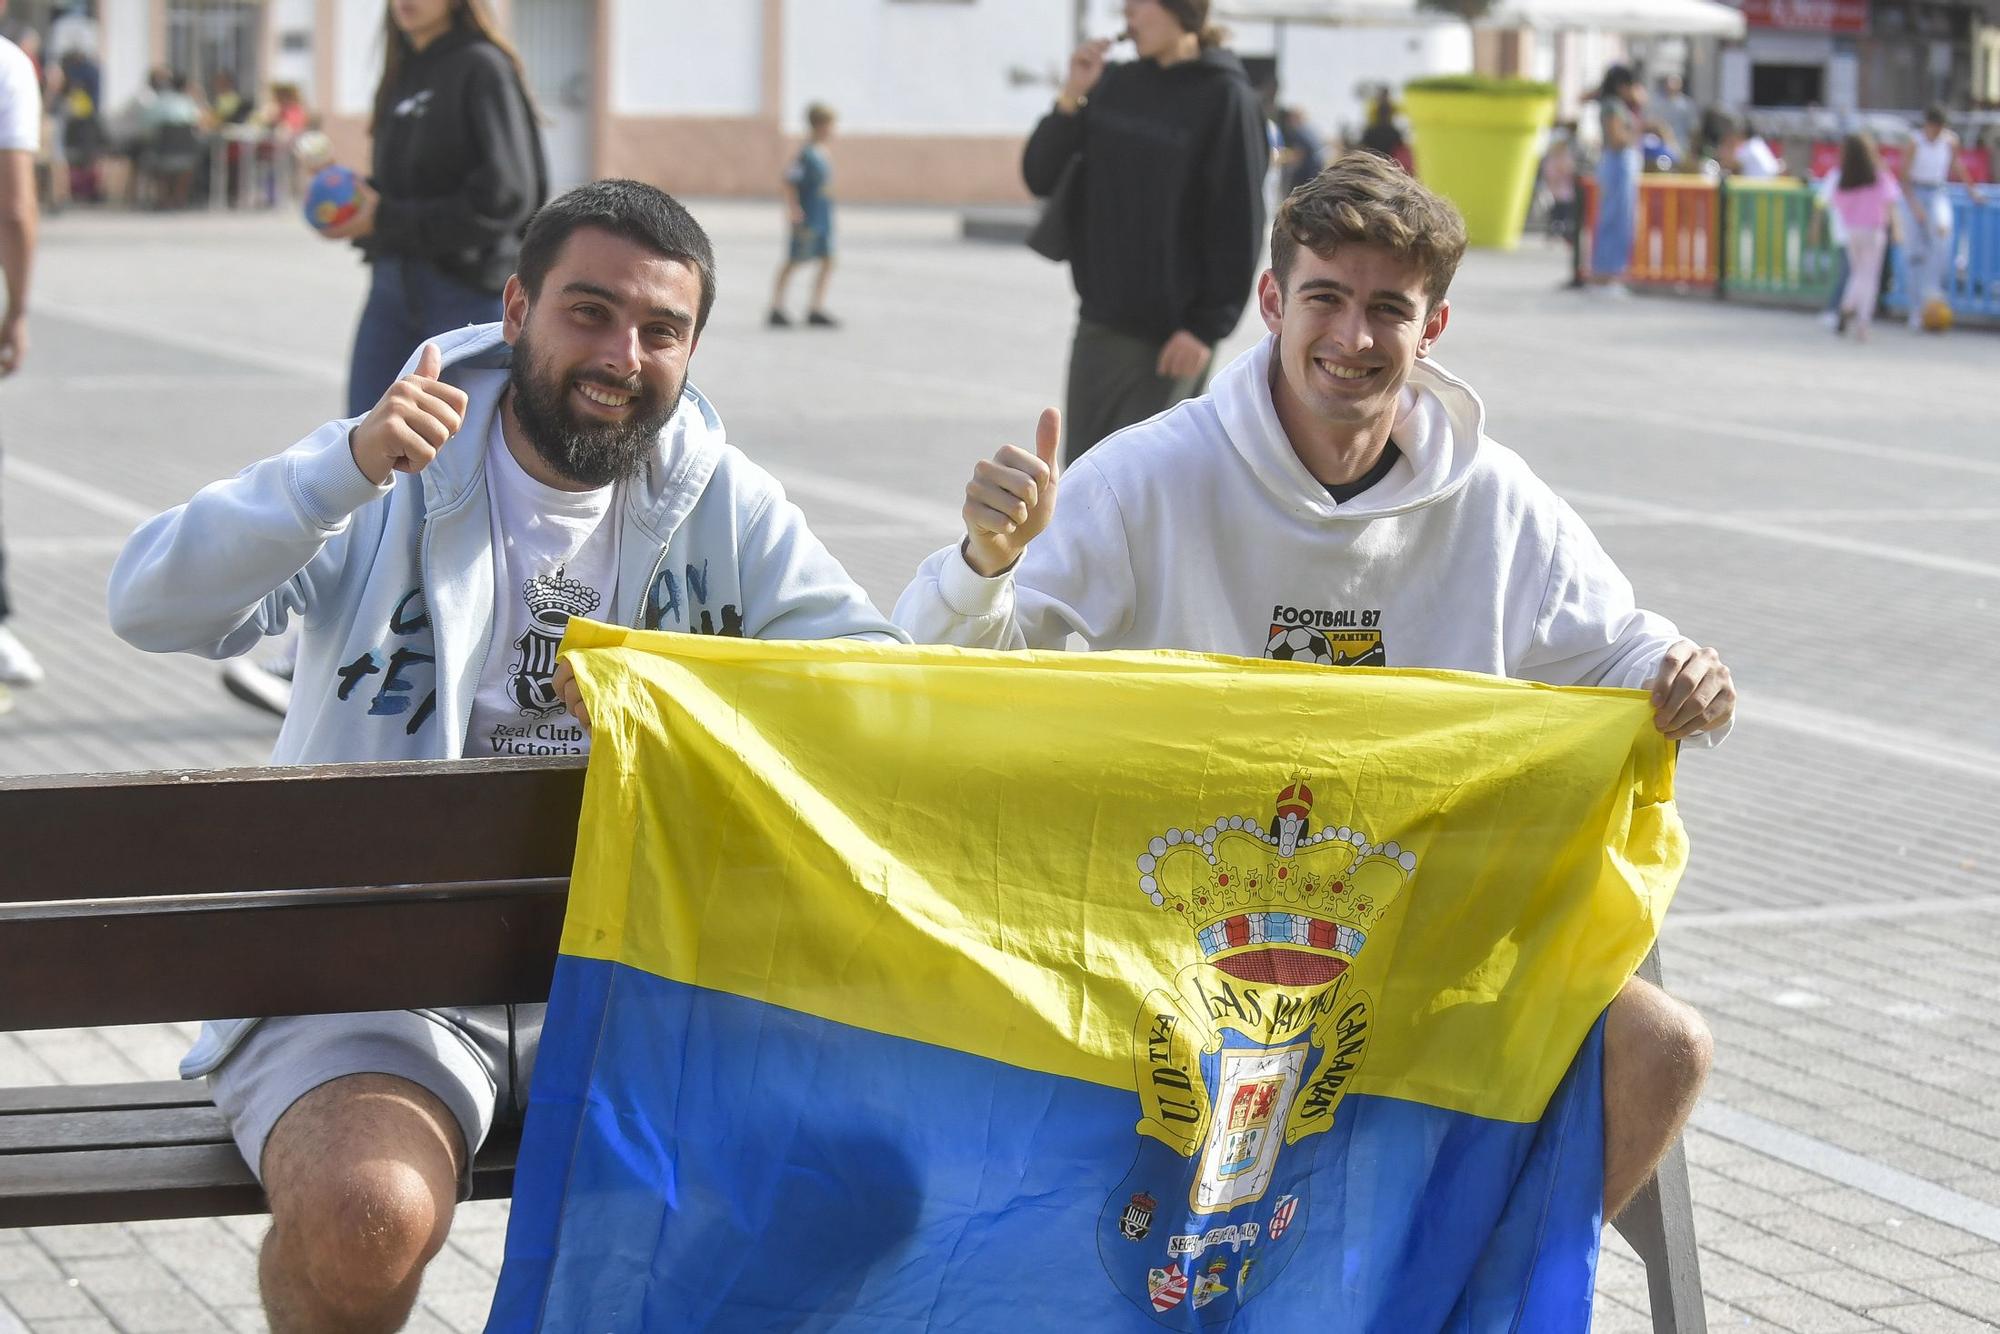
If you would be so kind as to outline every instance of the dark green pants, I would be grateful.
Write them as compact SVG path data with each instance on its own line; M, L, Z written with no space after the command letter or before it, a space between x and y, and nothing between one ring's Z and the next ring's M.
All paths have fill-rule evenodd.
M1073 340L1066 396L1064 460L1071 464L1097 442L1126 426L1139 422L1204 391L1214 359L1195 377L1165 378L1154 373L1162 345L1080 319Z

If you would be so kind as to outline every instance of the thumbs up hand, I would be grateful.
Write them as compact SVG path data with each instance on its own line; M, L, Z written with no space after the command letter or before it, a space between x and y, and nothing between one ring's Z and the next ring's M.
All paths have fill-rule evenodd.
M379 487L395 472L419 473L431 462L440 447L460 429L468 401L465 391L438 379L442 369L441 354L435 344L425 343L415 371L394 383L362 422L350 432L349 443L357 467Z
M1033 454L1012 445L1003 446L991 459L979 462L966 489L966 501L962 511L968 529L962 551L969 567L984 577L992 577L1012 568L1030 542L1048 526L1054 510L1060 468L1058 454L1061 414L1050 407L1040 415Z

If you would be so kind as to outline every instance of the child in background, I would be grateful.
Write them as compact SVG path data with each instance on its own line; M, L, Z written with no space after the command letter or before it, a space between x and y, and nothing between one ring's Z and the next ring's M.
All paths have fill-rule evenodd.
M1841 301L1837 329L1844 333L1852 322L1857 340L1866 341L1877 301L1881 269L1887 244L1897 229L1895 206L1902 196L1894 176L1882 169L1872 142L1864 135L1850 134L1844 139L1838 186L1832 193L1828 204L1847 235L1848 279Z
M1555 128L1540 168L1540 185L1546 196L1548 230L1551 238L1567 243L1573 239L1573 229L1576 223L1576 196L1577 162L1573 143L1574 127L1564 123Z
M809 137L785 175L790 224L788 256L778 269L767 324L775 328L791 327L792 321L784 311L787 287L795 268L811 260L819 262L806 321L810 327L838 328L838 322L825 311L825 300L833 261L831 196L828 191L832 168L824 147L832 137L835 121L834 111L817 102L806 109Z

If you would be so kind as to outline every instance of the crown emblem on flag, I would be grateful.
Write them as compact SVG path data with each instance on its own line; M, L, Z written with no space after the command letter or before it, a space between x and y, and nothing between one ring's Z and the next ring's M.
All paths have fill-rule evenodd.
M559 631L572 616L586 616L596 608L602 598L597 591L582 583L566 577L566 567L559 567L551 573L526 580L522 586L523 596L531 616L536 622L554 627Z
M1362 831L1346 826L1312 828L1313 793L1304 775L1298 775L1277 794L1269 824L1250 816L1228 816L1199 829L1171 829L1153 839L1138 860L1140 889L1153 904L1181 918L1196 937L1208 962L1245 980L1310 986L1333 979L1353 963L1367 937L1416 870L1417 856L1393 842L1376 844Z

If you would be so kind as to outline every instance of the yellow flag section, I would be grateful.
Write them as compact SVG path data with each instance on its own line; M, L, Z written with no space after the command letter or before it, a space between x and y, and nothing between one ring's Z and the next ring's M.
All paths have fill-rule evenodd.
M573 620L565 643L595 725L563 951L876 1032L1138 1093L1142 1132L1183 1154L1228 1152L1213 1118L1283 1123L1287 1142L1323 1128L1347 1092L1379 1094L1506 1121L1536 1121L1593 1022L1649 949L1685 860L1685 837L1672 801L1673 755L1640 691L1546 687L1458 673L1328 668L1177 653L1003 653L834 642L792 643L640 632ZM1235 1063L1222 1090L1204 1087L1199 1058L1227 1047Z

